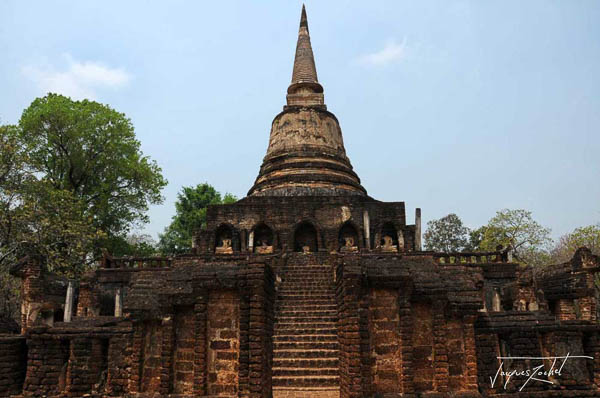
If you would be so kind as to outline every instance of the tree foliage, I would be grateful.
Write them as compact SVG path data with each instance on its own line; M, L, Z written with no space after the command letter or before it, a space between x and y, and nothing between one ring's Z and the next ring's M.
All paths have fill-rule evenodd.
M161 190L166 183L157 164L142 153L131 122L125 115L94 101L74 101L61 95L49 94L45 97L36 99L23 113L19 123L21 140L29 154L29 165L37 172L56 190L65 190L81 201L86 216L90 216L94 226L111 237L127 232L133 223L148 221L146 213L150 204L158 204L162 202Z
M425 246L427 250L431 250L448 253L462 251L467 246L469 229L463 225L462 220L456 214L452 213L437 220L432 220L427 223L427 229L424 235Z
M571 259L578 248L582 247L586 247L591 250L593 254L600 255L600 224L577 228L572 232L562 236L556 244L552 251L552 256L553 262L560 263L565 262Z
M483 238L480 243L480 249L486 251L494 251L499 246L508 247L517 261L529 265L539 265L545 263L548 259L548 248L552 241L550 237L550 229L544 227L534 220L530 211L519 209L515 210L505 209L497 212L495 216L491 219L485 227Z
M49 94L45 97L36 99L23 113L18 125L0 126L0 290L0 306L15 308L15 282L8 274L8 268L19 256L35 252L47 258L46 266L52 271L75 278L92 264L101 247L124 242L130 227L146 221L148 205L162 202L160 191L166 183L158 166L141 152L129 119L107 106L91 101L74 101L59 95Z
M482 251L481 246L485 234L486 226L482 226L476 229L469 230L468 242L465 248L466 251L473 252Z
M163 254L168 255L180 254L188 252L191 248L192 237L195 230L205 226L206 222L206 210L209 205L234 203L238 199L234 196L227 193L223 196L207 183L199 184L194 187L183 187L180 193L178 193L175 208L176 213L173 217L171 223L159 237L159 249Z

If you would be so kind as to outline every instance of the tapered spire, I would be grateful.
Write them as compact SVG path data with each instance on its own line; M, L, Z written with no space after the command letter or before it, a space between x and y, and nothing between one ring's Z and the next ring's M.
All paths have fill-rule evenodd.
M319 84L309 34L308 24L305 7L303 5L291 83L287 91L287 105L273 120L267 152L253 186L248 193L249 196L343 196L352 195L365 196L366 192L346 155L340 126L336 117L326 109L324 102L323 87Z
M318 81L314 57L311 44L305 6L303 5L302 10L295 56L291 84L288 89L288 94L287 99L288 105L302 105L306 106L315 105L324 105L323 88Z

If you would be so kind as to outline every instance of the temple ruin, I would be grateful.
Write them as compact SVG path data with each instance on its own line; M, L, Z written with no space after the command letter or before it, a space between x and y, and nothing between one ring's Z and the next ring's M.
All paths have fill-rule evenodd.
M404 202L381 202L368 196L346 154L340 124L325 104L323 87L317 78L306 13L303 7L287 106L273 119L267 152L257 177L247 196L235 203L208 207L206 228L197 231L190 254L166 258L115 258L106 253L100 266L76 282L47 272L44 258L32 253L13 266L10 272L22 280L22 316L20 333L0 334L0 396L37 397L407 397L600 397L600 341L595 283L600 267L600 258L582 247L569 262L539 269L523 268L511 261L508 251L465 253L437 253L421 249L421 211L408 221ZM526 382L527 377L498 373L500 366L505 372L562 369ZM559 357L558 365L548 358Z

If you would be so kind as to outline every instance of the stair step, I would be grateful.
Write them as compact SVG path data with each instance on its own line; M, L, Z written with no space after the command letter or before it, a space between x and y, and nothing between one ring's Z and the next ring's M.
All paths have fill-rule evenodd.
M280 360L287 359L335 359L339 358L339 351L336 349L288 349L284 350L274 350L273 353L276 358Z
M328 311L332 311L337 313L337 304L306 304L300 305L295 302L290 304L282 303L276 304L275 309L277 311L293 311L295 310L299 312Z
M272 376L312 376L339 375L339 369L335 367L329 368L295 368L274 367L272 370Z
M338 314L337 309L319 309L315 308L313 311L307 310L293 310L289 309L283 310L276 309L275 313L277 317L285 318L290 317L296 318L303 317L330 317L335 316L336 318Z
M339 345L337 341L310 341L306 342L290 341L279 341L274 343L274 349L277 350L303 349L313 350L318 349L339 350Z
M320 342L337 342L337 334L294 334L278 333L273 336L273 340L276 344L279 342L293 343Z
M337 358L317 359L313 358L309 359L284 359L274 358L272 367L289 368L334 368L339 366L339 361Z
M274 325L275 330L280 330L289 329L293 330L298 329L312 328L321 329L331 329L336 330L336 322L331 321L315 322L282 322L278 320Z
M325 316L277 316L277 320L275 324L279 323L282 324L292 323L297 324L321 324L327 322L337 322L337 314L333 315Z
M333 335L337 336L337 329L333 328L303 327L305 328L295 328L297 329L289 328L275 328L275 335L279 334L294 335L314 334L329 335Z
M300 387L319 386L335 386L339 384L339 376L330 375L326 376L273 376L272 381L272 386L296 386Z
M280 286L276 289L279 294L312 294L310 295L319 294L335 294L335 289L331 288L299 288L295 286L291 287Z
M274 318L272 381L274 389L306 392L305 396L312 396L310 391L325 389L333 391L339 388L339 346L337 332L338 311L336 297L336 287L334 282L333 267L327 264L318 264L320 259L326 260L327 257L298 254L289 257L287 265L277 270L278 278Z
M307 299L314 300L331 300L331 302L335 302L335 296L333 293L328 295L322 294L310 294L306 293L304 294L296 293L294 294L278 294L278 299L283 300L309 300Z

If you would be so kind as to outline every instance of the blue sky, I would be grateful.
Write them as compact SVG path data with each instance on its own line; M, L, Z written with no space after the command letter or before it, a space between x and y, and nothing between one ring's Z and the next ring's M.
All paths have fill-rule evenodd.
M577 227L600 222L600 1L438 1L306 1L311 38L320 82L324 85L326 104L341 122L347 153L370 196L383 201L406 201L408 221L413 223L415 206L423 208L424 222L455 211L470 228L483 225L501 208L525 208L557 237ZM253 183L266 150L271 121L285 103L285 92L290 81L301 6L299 1L69 1L4 1L0 5L0 121L14 124L33 99L53 90L77 98L89 97L112 106L132 119L144 153L157 160L169 182L164 205L151 208L151 222L144 230L155 236L168 224L174 212L174 200L181 187L207 181L221 191L243 197Z

